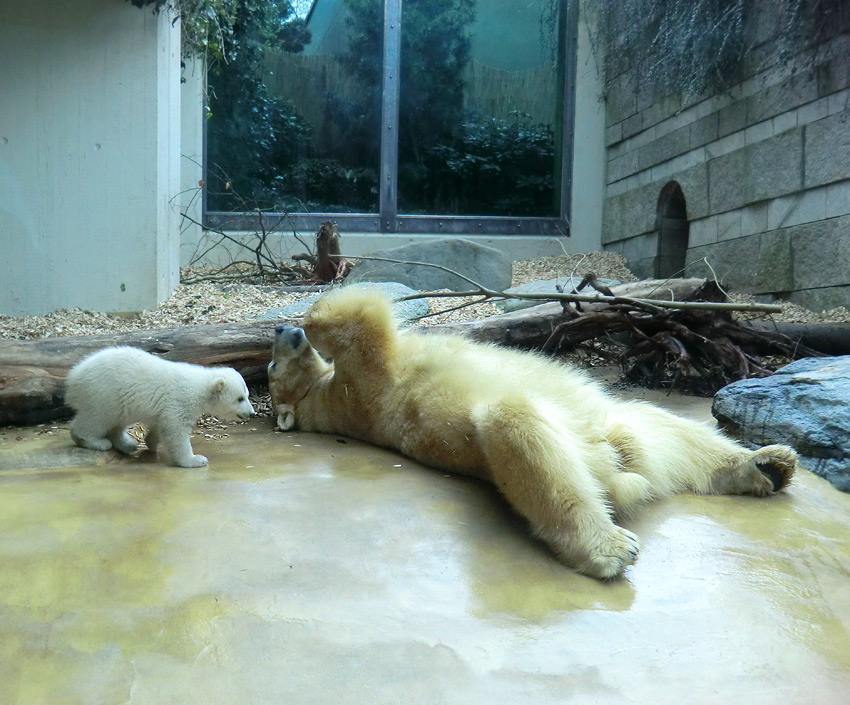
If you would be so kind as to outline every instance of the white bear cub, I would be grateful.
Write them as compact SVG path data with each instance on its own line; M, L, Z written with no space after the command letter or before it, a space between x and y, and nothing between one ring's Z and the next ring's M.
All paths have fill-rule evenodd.
M164 451L173 465L181 467L199 467L208 464L206 456L194 454L190 441L190 435L198 418L205 413L226 418L246 419L254 414L244 379L235 369L223 367L207 367L181 362L168 361L134 347L113 347L101 350L85 358L72 368L67 377L65 401L76 413L71 425L71 435L77 445L96 450L107 450L113 447L121 453L128 454L138 450L138 444L126 431L135 423L142 423L150 430L145 441L151 451Z

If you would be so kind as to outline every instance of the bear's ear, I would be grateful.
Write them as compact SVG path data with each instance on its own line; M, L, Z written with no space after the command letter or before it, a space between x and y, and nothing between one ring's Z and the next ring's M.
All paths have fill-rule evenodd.
M225 390L226 386L226 380L222 377L218 377L214 382L212 386L212 394L221 394Z

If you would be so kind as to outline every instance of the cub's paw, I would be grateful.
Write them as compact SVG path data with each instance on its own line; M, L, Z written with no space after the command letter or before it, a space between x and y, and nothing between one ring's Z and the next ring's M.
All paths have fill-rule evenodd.
M72 437L75 443L79 446L98 451L106 451L112 449L113 446L112 441L107 438L88 438L80 437L73 433L72 432Z
M278 413L277 420L277 428L282 431L287 431L293 429L295 426L295 411L293 405L281 404L277 408Z
M772 445L763 447L754 453L753 460L756 467L763 477L762 486L768 493L781 491L789 485L796 470L797 462L797 453L789 447L780 445ZM770 481L769 488L764 480Z
M638 537L634 533L615 525L612 532L589 551L585 560L576 567L578 571L595 578L606 580L617 578L622 575L626 567L634 563L638 556L640 548Z
M208 458L200 454L196 454L188 458L175 463L180 467L192 468L196 467L200 467L208 465Z
M114 448L123 454L128 455L135 453L139 449L139 445L137 441L125 432L114 436L112 440Z

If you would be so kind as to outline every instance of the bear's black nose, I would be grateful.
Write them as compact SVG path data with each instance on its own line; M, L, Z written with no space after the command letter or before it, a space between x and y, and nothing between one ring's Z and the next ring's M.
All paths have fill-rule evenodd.
M275 329L276 333L276 338L287 344L294 349L298 347L304 339L305 337L304 331L300 328L280 323L277 324Z

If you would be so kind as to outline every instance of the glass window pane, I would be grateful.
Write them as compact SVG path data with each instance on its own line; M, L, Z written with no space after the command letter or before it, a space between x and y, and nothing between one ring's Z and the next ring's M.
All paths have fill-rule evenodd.
M400 129L399 134L399 211L410 214L557 216L553 187L555 162L556 101L558 97L557 11L562 3L552 0L404 0L402 21Z
M248 26L234 59L218 65L210 79L212 115L207 124L208 210L243 210L232 196L232 190L256 206L291 212L378 212L378 194L382 36L382 0L325 0L312 3L272 2L278 13L276 26ZM257 45L256 53L246 56L251 41Z

